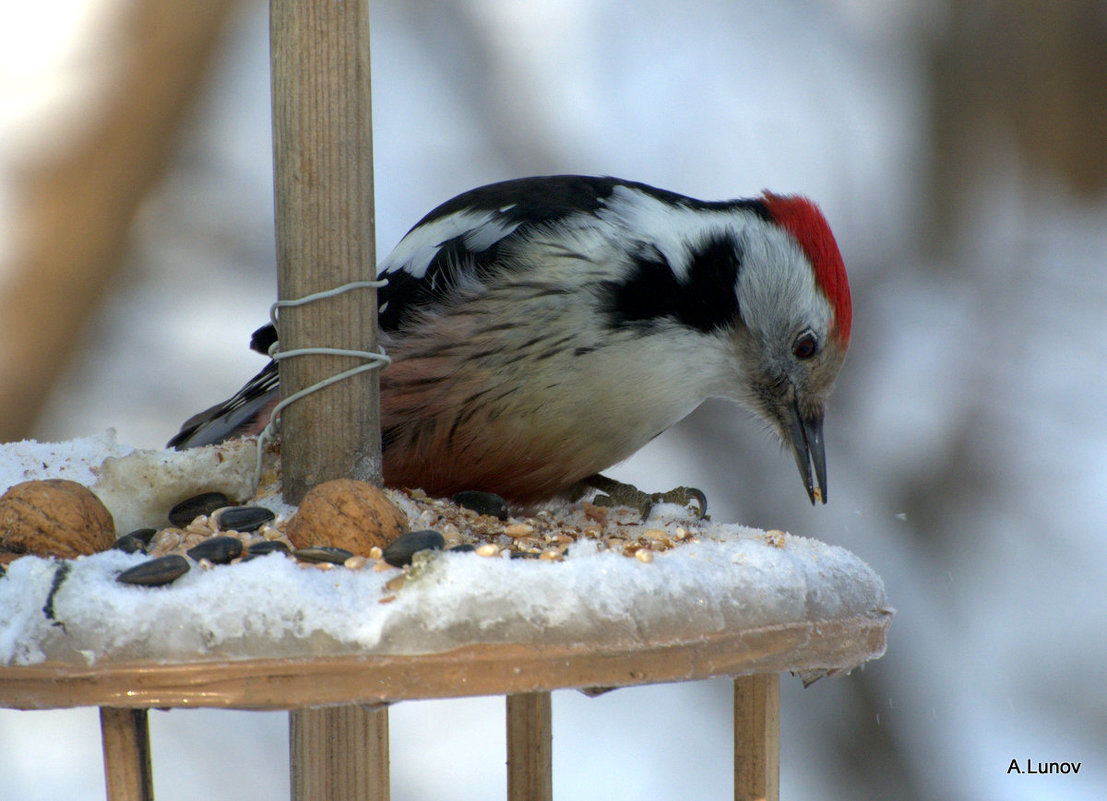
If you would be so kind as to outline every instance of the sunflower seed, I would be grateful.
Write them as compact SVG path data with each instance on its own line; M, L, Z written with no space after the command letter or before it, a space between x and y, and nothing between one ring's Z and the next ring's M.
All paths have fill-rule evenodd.
M168 518L172 525L181 528L185 527L197 517L201 515L209 515L214 511L229 504L229 500L225 494L218 492L206 492L186 499L177 504L169 511Z
M341 565L354 554L346 549L328 546L311 546L311 547L294 550L292 555L301 561L311 563L329 563Z
M126 553L146 553L149 545L156 531L154 528L145 528L135 530L116 539L113 545L113 549L122 551Z
M186 558L176 554L172 554L148 561L124 571L117 576L116 580L121 583L146 586L159 586L168 584L188 572L190 568L190 564Z
M220 510L215 516L217 528L224 531L253 532L266 523L275 519L275 514L270 510L264 507L254 506L242 506L240 507L228 507Z
M461 491L452 496L452 500L461 507L469 509L479 514L492 516L505 521L508 516L508 509L506 501L500 496L494 493L479 491Z
M291 554L291 549L285 542L278 540L266 540L253 543L247 548L249 555L263 555L274 552L280 552L286 554Z
M388 564L398 567L411 564L412 558L416 552L429 549L442 550L445 546L445 540L441 533L433 530L421 530L403 534L383 549L382 557Z
M243 544L239 539L228 536L215 536L202 541L187 551L187 555L197 561L205 559L214 564L226 564L243 554Z

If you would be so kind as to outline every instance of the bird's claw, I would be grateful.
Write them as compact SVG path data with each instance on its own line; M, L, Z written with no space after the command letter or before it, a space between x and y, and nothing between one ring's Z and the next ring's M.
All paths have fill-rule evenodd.
M653 506L658 503L673 503L687 507L695 504L697 517L704 520L707 510L707 500L705 494L697 488L680 486L666 492L646 493L631 485L616 481L605 476L598 475L590 478L586 483L601 492L592 502L597 506L625 506L636 509L640 512L642 521L648 518Z
M666 503L674 503L688 508L694 502L696 506L698 519L705 519L707 510L707 502L706 495L699 488L680 486L663 493L654 493L650 496L655 502Z

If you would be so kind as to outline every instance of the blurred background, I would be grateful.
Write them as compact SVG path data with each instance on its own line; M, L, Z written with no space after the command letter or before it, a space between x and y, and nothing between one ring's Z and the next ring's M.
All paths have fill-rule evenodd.
M883 575L896 614L886 656L849 676L802 685L783 677L782 799L1107 799L1107 591L1107 402L1107 4L1090 0L835 0L767 3L586 0L380 0L371 7L378 252L382 255L429 209L466 188L521 175L571 172L618 175L709 200L774 190L816 197L833 225L851 275L855 309L853 347L829 410L830 505L811 509L788 456L734 406L710 401L612 474L652 489L690 483L707 491L715 518L816 537L851 549ZM115 428L124 443L158 448L190 414L227 396L263 364L246 346L275 296L266 3L255 0L59 0L38 4L0 0L0 441L69 439ZM592 700L574 692L554 693L555 796L560 799L730 799L731 682L720 681L619 690ZM287 715L175 710L150 715L157 798L287 799ZM391 713L394 800L504 798L503 699L400 703ZM14 801L103 798L97 712L0 712L0 797ZM1008 775L1010 760L1081 762L1077 776Z

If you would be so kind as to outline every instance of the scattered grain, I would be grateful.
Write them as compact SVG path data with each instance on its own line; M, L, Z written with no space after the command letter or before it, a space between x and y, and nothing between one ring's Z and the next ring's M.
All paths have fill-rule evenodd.
M407 574L402 573L399 575L394 577L385 583L385 588L391 591L397 591L403 587L406 580Z

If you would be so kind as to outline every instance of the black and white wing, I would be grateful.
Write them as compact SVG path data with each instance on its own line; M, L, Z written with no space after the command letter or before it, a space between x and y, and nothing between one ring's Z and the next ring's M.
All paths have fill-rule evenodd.
M277 363L272 360L232 397L199 413L185 421L176 435L168 441L167 447L182 449L218 443L232 437L257 433L268 423L269 412L279 398L279 376Z
M409 231L379 267L379 277L388 279L388 285L379 291L379 325L384 332L399 331L412 311L428 308L444 300L453 289L467 280L490 281L500 271L513 269L515 265L502 257L505 248L541 228L575 215L596 214L617 185L628 183L617 179L565 175L517 179L481 187L462 194L432 210Z

